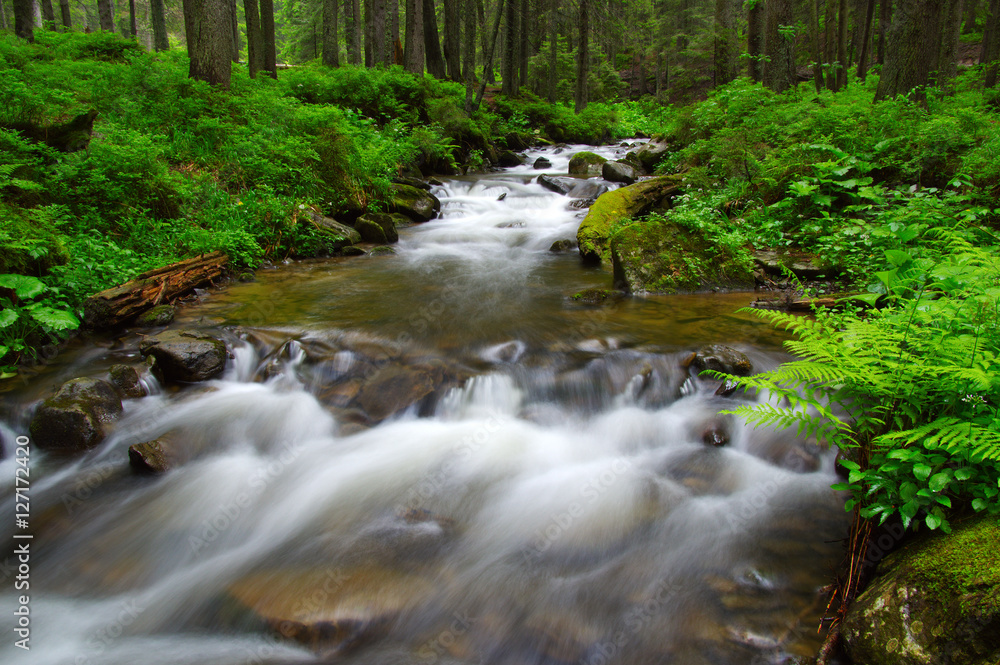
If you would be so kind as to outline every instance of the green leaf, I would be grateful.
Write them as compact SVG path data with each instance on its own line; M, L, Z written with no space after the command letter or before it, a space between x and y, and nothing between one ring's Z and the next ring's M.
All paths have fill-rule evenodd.
M930 478L929 487L935 492L939 492L949 485L951 478L951 473L946 471L935 474L935 475Z
M989 503L985 500L981 498L975 498L971 503L972 507L976 512L980 512L988 507Z
M0 359L1 359L7 354L8 350L9 350L7 346L1 345L0 346Z
M914 466L913 471L914 475L917 479L921 481L925 481L932 474L933 469L930 465L919 463Z
M919 509L919 502L915 500L912 500L905 503L900 507L899 511L902 516L910 521L915 516Z
M789 187L790 192L798 196L807 196L817 189L818 186L809 184L805 181L797 181Z
M77 329L80 325L80 321L72 312L65 310L60 310L47 306L29 308L29 312L33 319L45 327L50 330L68 330Z
M925 519L925 522L930 529L935 530L939 528L942 524L943 518L933 514L928 514Z
M16 310L10 309L0 310L0 328L8 327L18 320L19 316Z
M47 289L46 285L38 279L30 276L15 274L0 274L0 287L14 290L17 297L23 300L32 299L45 292Z
M955 478L958 480L963 481L967 480L973 476L974 472L970 467L962 467L955 470Z
M892 265L898 268L903 266L912 260L910 254L901 250L889 249L884 252L887 261Z
M845 458L842 458L837 461L841 466L847 469L856 471L860 470L860 465L857 463Z

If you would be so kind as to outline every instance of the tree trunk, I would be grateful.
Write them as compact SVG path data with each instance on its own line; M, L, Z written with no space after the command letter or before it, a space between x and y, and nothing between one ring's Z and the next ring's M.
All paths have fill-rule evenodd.
M977 27L978 11L980 0L965 0L965 13L964 24L962 30L963 35L975 32Z
M715 34L714 57L714 86L721 86L735 79L738 73L739 42L736 17L738 7L743 4L738 0L715 0Z
M444 16L444 55L448 78L454 81L462 81L461 62L461 0L443 0ZM464 1L473 6L473 17L475 16L474 3Z
M826 0L824 34L824 67L826 83L826 87L831 90L836 90L837 86L837 71L835 63L836 57L836 31L837 21L836 16L838 4L836 0Z
M260 0L260 21L263 47L262 70L266 72L270 77L277 79L276 47L275 34L274 8L273 0Z
M941 40L943 6L948 0L907 0L896 7L887 39L885 61L876 95L876 101L894 98L898 95L914 93L916 99L923 100L926 96L920 88L929 82L930 75L938 60Z
M759 0L749 9L748 18L747 46L748 54L748 72L751 79L757 82L763 81L764 64L763 59L765 52L765 0Z
M529 64L528 66L529 55L530 19L529 4L528 0L520 0L520 34L518 60L519 77L518 84L519 88L528 84Z
M364 63L366 67L372 67L375 63L374 57L375 43L374 37L373 0L364 0Z
M893 0L880 0L879 24L878 43L876 57L876 62L881 65L884 65L886 56L886 47L887 39L891 24L893 9Z
M478 109L483 97L487 83L489 74L492 70L497 38L499 34L503 8L506 0L498 0L492 31L492 35L488 43L488 47L484 64L484 71L479 90L477 94L473 109L474 110Z
M502 79L502 95L513 96L517 93L517 48L519 13L518 8L518 0L506 0L504 39L504 46L501 75Z
M136 10L135 12L135 0L129 0L129 38L134 40L137 39ZM233 19L235 22L235 17L233 14Z
M440 46L440 39L437 24L436 8L433 0L422 0L423 6L423 32L427 70L430 75L438 79L444 79L446 75L445 63Z
M61 25L68 32L72 27L72 22L71 18L69 0L59 0L60 8L60 13ZM6 17L4 17L4 28L6 24Z
M386 29L387 19L387 0L370 0L370 11L366 19L371 22L371 42L365 49L371 52L371 61L370 66L377 67L383 67L389 65L389 52L387 48L387 33ZM366 53L366 62L368 62L368 57ZM369 0L366 0L367 7Z
M404 54L404 68L408 71L419 76L423 76L425 56L424 52L423 9L423 0L406 0L406 22Z
M810 13L810 23L811 43L813 62L813 73L814 83L817 94L821 93L824 83L823 78L822 55L820 40L819 9L819 4L821 0L807 0Z
M399 0L386 0L386 13L384 19L386 23L385 33L386 37L386 43L387 65L395 64L404 65L404 56L401 48L400 33Z
M874 16L875 0L868 0L865 15L865 21L862 33L862 38L861 49L858 60L857 77L863 82L866 78L870 56L871 36L871 29Z
M153 37L153 46L156 51L166 51L169 47L169 40L166 25L164 0L150 0L150 8Z
M848 4L847 0L840 0L839 5L837 55L838 66L836 78L836 90L842 89L846 86L848 61L847 54L847 32L849 20Z
M794 84L794 40L781 34L780 26L793 24L794 20L790 0L768 0L766 6L764 49L766 56L763 71L763 84L775 92L783 92Z
M961 0L953 0L945 4L942 19L942 31L937 68L937 82L939 86L957 75L957 63L960 40L963 5Z
M240 63L240 27L238 17L238 0L230 0L231 8L231 25L233 41L232 45L233 49L232 54L232 59L233 63ZM134 0L129 1L134 3Z
M473 110L475 75L476 41L477 13L475 3L466 0L463 4L465 25L464 36L464 50L463 57L464 77L466 92L464 105L466 114L471 114Z
M232 3L228 0L184 0L183 5L186 22L190 24L190 31L186 34L191 56L189 74L191 78L205 81L214 86L229 88L231 73L232 40L231 15Z
M34 42L34 0L13 0L13 4L15 31L16 36L26 40L29 42Z
M51 0L41 0L41 9L43 24L46 29L54 29L55 19L54 8ZM130 0L130 2L134 2L134 0Z
M575 113L580 113L586 108L588 101L589 51L589 0L579 0L579 21L580 39L578 50L577 71L575 97Z
M100 292L88 298L84 304L84 321L87 327L98 329L113 328L127 322L139 314L159 304L170 301L185 295L193 290L222 276L229 262L228 257L220 251L164 266L147 272L125 283Z
M322 23L323 35L322 58L324 64L330 67L339 67L339 46L337 30L338 22L338 12L339 0L323 0L323 10Z
M256 78L257 74L264 69L264 53L265 49L261 27L258 0L244 0L244 4L248 52L248 69L250 78Z
M549 31L550 48L549 55L548 75L547 86L547 98L550 103L554 103L557 97L558 67L558 14L559 0L550 0Z
M113 4L112 0L98 0L98 12L101 30L109 32L114 32Z
M988 64L984 80L985 87L992 88L997 84L997 61L1000 57L1000 0L990 0L987 16L984 25L984 36L980 59L980 63Z
M345 0L346 4L351 7L351 26L349 32L348 40L349 63L359 65L363 63L362 56L362 43L363 19L360 0Z

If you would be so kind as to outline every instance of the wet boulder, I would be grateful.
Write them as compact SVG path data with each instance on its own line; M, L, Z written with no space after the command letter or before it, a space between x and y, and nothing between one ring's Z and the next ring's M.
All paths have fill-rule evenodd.
M583 260L594 262L607 261L611 260L609 241L612 227L626 218L637 216L656 208L663 208L669 206L673 198L680 193L680 176L662 176L640 182L605 193L598 197L578 229L577 238Z
M222 341L205 334L192 331L170 330L144 340L140 345L142 356L153 359L153 371L168 382L196 382L213 378L223 371L227 357L227 349Z
M382 244L393 243L398 242L398 234L395 227L393 219L390 215L379 213L368 213L358 218L355 223L355 229L360 233L363 240L367 242Z
M567 194L568 197L575 199L595 200L610 189L606 184L595 179L589 179L587 180L577 180L573 187Z
M635 156L647 172L653 172L658 163L669 154L670 147L667 143L653 140L647 143L634 152Z
M571 251L575 248L575 243L569 239L561 239L553 242L549 249L550 252L561 253Z
M603 178L610 182L614 182L623 183L627 185L632 184L637 181L638 175L634 167L627 163L620 161L608 161L603 164L601 173Z
M380 421L420 401L435 391L439 378L426 368L415 366L410 367L393 365L389 365L380 369L366 380L357 397L357 403L373 421Z
M565 176L552 176L543 174L537 177L537 182L544 188L561 195L566 195L579 183L578 179Z
M154 307L140 314L136 319L136 324L143 327L156 327L165 326L173 321L176 309L172 305L166 304L162 304Z
M607 160L599 155L589 151L583 151L574 154L569 162L568 170L569 174L574 175L591 176L600 175L602 166Z
M786 272L789 271L800 279L810 280L825 277L836 277L841 274L842 269L815 255L803 251L789 250L757 250L754 254L754 260L758 267L768 274L777 277L784 277Z
M426 222L437 216L441 207L440 201L427 191L406 185L398 184L392 184L390 193L391 199L389 212L402 214L417 222Z
M107 429L122 413L122 403L114 387L105 380L87 378L78 378L62 384L54 395L43 402L37 409L29 427L30 436L41 449L68 451L81 451L94 447L106 437Z
M167 455L160 441L156 440L135 444L129 447L128 451L129 463L134 472L143 475L150 475L159 474L169 470L170 466Z
M537 170L548 169L552 168L552 164L551 161L544 157L538 157L533 164L533 168Z
M665 217L633 223L619 230L609 241L615 287L634 293L687 293L720 290L751 290L754 284L752 263L747 253L739 250L733 251L721 246L703 232L677 224ZM601 203L603 196L594 207Z
M500 167L507 168L515 167L522 164L522 158L511 150L504 150L499 153L498 158L498 163Z
M692 364L698 371L711 370L738 376L749 376L753 371L753 365L749 358L743 353L726 345L715 344L703 347L694 356Z
M590 288L572 295L572 299L578 303L595 306L612 304L620 301L627 296L619 291L599 288Z
M134 366L123 364L116 364L109 368L110 381L122 398L139 398L143 397L147 394L146 390L141 381L141 372Z
M323 235L326 243L335 249L341 250L345 247L361 242L361 236L356 230L331 218L322 215L309 208L305 208L306 219Z
M938 664L993 665L1000 661L1000 567L997 563L997 553L1000 549L1000 520L995 516L982 516L953 523L953 533L925 532L881 561L875 579L852 603L842 623L841 635L852 662L870 665L934 665Z

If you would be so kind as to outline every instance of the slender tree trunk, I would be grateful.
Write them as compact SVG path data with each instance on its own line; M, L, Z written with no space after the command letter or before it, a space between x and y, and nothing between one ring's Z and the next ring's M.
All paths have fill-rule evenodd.
M423 16L423 32L427 70L430 75L438 79L446 78L445 60L441 52L440 39L437 23L436 7L433 0L422 0L423 6L422 10Z
M988 65L985 75L984 82L985 87L990 88L996 86L998 67L997 62L1000 57L1000 0L990 0L988 12L984 25L984 38L980 58L980 62Z
M406 0L406 28L404 52L404 69L419 76L423 76L425 59L424 46L424 39L423 0Z
M738 74L739 43L736 18L737 8L743 4L738 0L715 0L715 6L714 85L721 86L735 79Z
M556 101L557 93L558 71L558 18L559 0L550 0L549 29L549 38L550 44L548 69L547 92L548 101L552 103Z
M847 81L847 70L848 66L847 49L847 32L849 20L848 4L847 0L840 0L839 5L837 55L838 65L836 80L836 89L839 90L845 88Z
M15 35L30 42L34 42L34 0L13 0L13 4L15 31Z
M235 64L240 62L240 27L238 17L238 0L230 0L231 8L231 26L233 38L233 45L232 60ZM129 1L134 3L134 0Z
M330 67L339 67L339 47L337 27L338 27L338 12L339 0L323 0L323 40L322 55L323 63Z
M264 53L265 49L261 27L258 0L244 0L244 6L248 51L248 69L250 78L256 78L257 74L264 69Z
M579 0L579 30L580 40L578 48L577 70L575 98L575 113L580 113L586 108L588 101L589 51L589 0Z
M374 37L373 0L364 0L364 63L366 67L371 67L375 65L374 56L374 46L375 42Z
M191 78L205 81L214 86L228 88L230 83L232 46L231 12L232 4L229 0L184 0L183 6L186 20L189 12L191 29L187 36L191 57L189 74Z
M520 0L520 18L519 22L520 32L518 62L519 76L518 87L524 86L528 85L529 64L528 66L529 56L530 19L529 4L528 0Z
M501 75L502 79L502 95L513 96L517 93L517 43L519 14L518 10L518 0L506 0L504 39L504 46Z
M876 55L876 62L881 65L885 64L887 38L891 25L893 9L893 0L880 0L878 44Z
M890 30L887 36L886 61L882 71L875 101L893 98L915 92L915 99L922 100L926 97L920 88L928 83L932 71L938 61L942 30L942 6L949 0L911 0L899 4L894 13Z
M275 32L274 9L273 0L260 0L260 19L263 48L262 66L263 71L273 78L277 79L276 45L275 36Z
M462 81L461 62L461 11L462 0L443 0L444 20L444 58L446 63L447 77L454 81ZM466 2L474 7L474 3L464 0Z
M813 73L814 83L817 94L821 92L824 84L823 79L822 54L820 40L819 7L820 0L807 0L810 16L810 26L811 44L813 63Z
M792 8L789 0L768 0L766 7L764 50L767 56L763 71L763 84L776 92L782 92L792 86L794 81L794 41L781 34L780 26L791 25L794 21Z
M824 34L824 51L825 55L824 59L825 69L826 87L831 90L837 90L837 70L835 62L836 58L836 42L837 10L838 4L837 0L826 0Z
M137 37L137 32L135 0L129 0L129 38L135 40ZM233 16L233 20L235 21L235 16Z
M942 20L942 31L938 62L936 68L938 73L937 79L938 85L957 76L957 62L960 40L963 5L961 0L952 0L945 4Z
M867 6L869 0L851 0L850 10L851 23L849 27L850 33L847 55L848 68L854 67L856 60L859 55L862 48L861 43L864 30L863 20Z
M0 0L0 29L4 30L8 30L10 26L9 27L6 11L6 9L2 0Z
M866 78L870 56L871 36L871 29L874 16L875 0L868 0L865 15L861 48L858 63L857 76L859 80L864 81Z
M475 3L465 0L462 4L464 11L464 51L463 55L464 79L466 92L464 105L466 114L471 114L473 110L475 76L476 42L477 13Z
M98 12L101 30L109 32L113 32L114 28L113 5L112 0L98 0Z
M156 51L166 51L169 47L169 40L166 26L164 0L150 0L150 9L153 38L153 46Z
M977 27L978 9L980 4L980 0L965 0L965 13L964 24L962 30L963 35L975 32Z
M478 109L484 95L489 73L492 71L497 38L499 34L501 21L504 5L506 0L498 0L492 31L492 35L489 41L484 64L484 72L479 90L477 94L474 106L474 110Z
M763 59L765 52L764 46L765 38L765 0L758 0L750 9L748 15L748 24L747 41L749 77L758 83L763 80L764 63Z
M404 65L405 57L402 49L400 37L400 25L399 0L386 0L386 13L385 17L386 25L386 43L387 65L395 64Z
M43 24L46 29L54 29L55 19L54 8L51 0L42 0L40 2Z

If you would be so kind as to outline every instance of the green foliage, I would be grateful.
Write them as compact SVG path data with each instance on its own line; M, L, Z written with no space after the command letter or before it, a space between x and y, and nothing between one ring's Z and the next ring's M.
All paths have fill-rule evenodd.
M0 275L0 375L7 376L25 353L31 355L38 342L60 338L79 327L80 322L62 301L57 290L51 289L39 279L29 276L9 273Z
M977 511L1000 512L1000 374L1000 264L995 247L976 247L960 232L938 228L923 253L887 249L884 256L889 268L876 274L884 292L882 310L817 311L812 319L775 312L757 312L760 316L792 331L797 339L786 344L799 359L766 373L732 380L768 395L767 403L735 410L757 424L791 426L849 452L843 464L850 472L848 482L835 487L852 492L848 507L860 506L862 516L883 521L897 514L907 526L919 519L930 528L948 529L947 510L966 505ZM874 303L877 293L862 299Z

